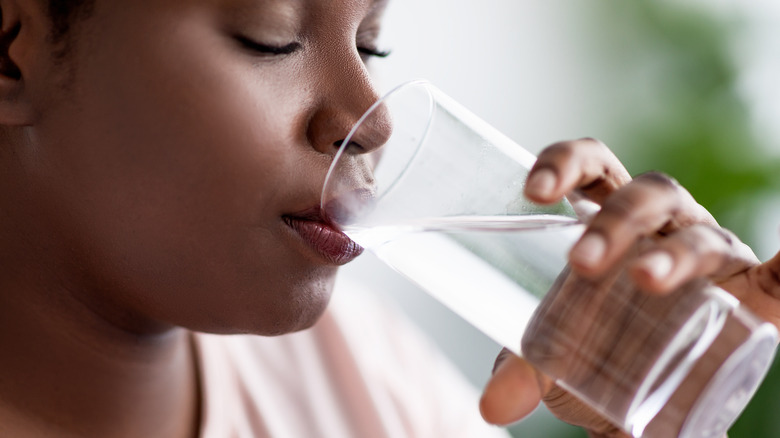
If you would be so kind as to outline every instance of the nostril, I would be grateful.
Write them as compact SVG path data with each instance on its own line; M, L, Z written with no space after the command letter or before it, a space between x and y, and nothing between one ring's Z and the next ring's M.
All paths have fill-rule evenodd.
M345 152L352 153L364 153L369 151L358 143L351 140L345 149ZM344 143L344 139L334 142L333 145L337 148L335 149L340 149Z

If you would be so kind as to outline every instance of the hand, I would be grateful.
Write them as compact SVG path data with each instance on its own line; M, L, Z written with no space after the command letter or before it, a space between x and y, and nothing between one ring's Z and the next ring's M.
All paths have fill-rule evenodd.
M761 265L752 251L731 233L721 228L710 214L692 198L690 194L672 179L659 173L649 173L632 179L614 155L600 142L591 138L554 144L543 151L529 174L525 194L531 200L544 204L557 202L565 196L574 197L585 196L601 205L601 211L593 217L585 232L570 252L570 265L580 276L595 277L611 268L639 238L652 237L653 243L628 265L634 281L649 293L668 293L693 277L707 276L733 294L755 313L776 325L780 325L780 255ZM497 359L493 377L486 387L480 406L484 418L491 423L506 424L516 421L527 415L543 400L555 415L567 422L584 427L592 437L625 437L629 436L596 414L575 398L554 385L550 380L521 359L505 350Z

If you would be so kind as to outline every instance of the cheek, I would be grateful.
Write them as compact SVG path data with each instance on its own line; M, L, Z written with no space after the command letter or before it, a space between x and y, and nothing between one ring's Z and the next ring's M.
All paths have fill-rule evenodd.
M311 159L296 126L307 117L291 103L303 101L294 88L284 87L282 82L262 83L245 70L217 60L204 65L179 51L176 59L151 52L136 71L117 59L102 59L94 77L86 76L77 110L63 113L54 136L64 146L52 158L62 177L55 190L60 215L72 217L66 233L81 250L83 262L102 289L111 291L126 305L153 318L206 331L249 331L261 333L279 333L309 325L326 304L335 269L314 264L296 251L280 216L305 202L316 202L320 178L311 177L327 171L327 163Z

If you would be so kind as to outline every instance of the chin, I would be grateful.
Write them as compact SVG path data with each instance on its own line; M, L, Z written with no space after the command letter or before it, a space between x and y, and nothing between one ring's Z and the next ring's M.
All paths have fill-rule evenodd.
M264 325L260 331L253 331L250 333L266 336L277 336L305 330L312 327L320 318L324 313L329 302L330 294L326 298L315 301L309 300L304 304L296 306L289 306L282 318L276 317L274 324L268 325Z
M293 294L294 298L292 303L289 302L285 303L287 317L280 321L279 329L274 333L268 335L279 335L304 330L309 328L317 322L326 310L333 292L333 278L330 278L298 290Z
M236 300L237 306L232 305L217 314L212 311L210 320L206 326L195 330L218 334L251 334L265 336L278 336L307 329L314 325L324 313L329 303L333 287L333 277L329 276L318 281L301 283L296 287L269 288L259 292L255 290L248 292L243 296L266 297L260 303L253 299L245 300Z

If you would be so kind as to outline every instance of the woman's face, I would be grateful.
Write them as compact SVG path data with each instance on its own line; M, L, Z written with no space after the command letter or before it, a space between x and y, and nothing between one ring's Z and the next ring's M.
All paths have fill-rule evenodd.
M29 129L36 146L26 165L32 174L31 191L37 194L58 248L67 248L68 266L64 282L106 315L119 315L139 328L171 324L212 332L284 333L311 325L326 306L337 267L359 254L351 242L324 224L317 209L323 180L337 145L360 115L377 97L366 69L366 50L374 49L383 5L372 0L98 0L90 18L73 26L74 39L62 69L52 68L50 87L40 89L39 119ZM356 139L366 148L382 143L387 133L380 130L371 138Z

